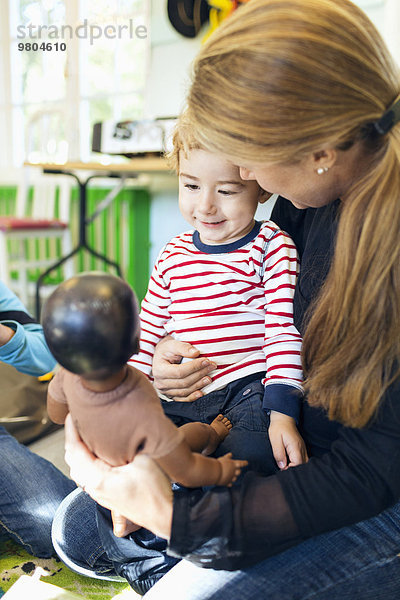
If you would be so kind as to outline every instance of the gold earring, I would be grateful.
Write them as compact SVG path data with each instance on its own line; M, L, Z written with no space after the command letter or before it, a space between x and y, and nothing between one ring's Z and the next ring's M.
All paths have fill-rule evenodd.
M318 175L321 175L327 172L330 169L327 167L321 167L319 168L318 168L316 172L317 172Z

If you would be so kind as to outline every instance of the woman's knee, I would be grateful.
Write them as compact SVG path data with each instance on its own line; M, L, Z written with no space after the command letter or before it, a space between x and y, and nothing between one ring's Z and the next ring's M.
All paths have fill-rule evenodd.
M60 549L73 558L80 560L84 556L86 559L88 547L87 542L97 536L96 513L95 502L84 492L78 487L62 501L55 514L52 527L52 536L53 544L57 551Z

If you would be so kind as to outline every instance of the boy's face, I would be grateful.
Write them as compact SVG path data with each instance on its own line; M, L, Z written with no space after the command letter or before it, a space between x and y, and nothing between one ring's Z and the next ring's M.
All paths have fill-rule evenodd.
M261 191L257 182L252 180L243 180L240 176L239 168L218 155L199 149L192 149L186 157L181 151L179 159L179 206L183 216L199 233L201 241L206 244L215 245L231 243L245 236L254 227L254 216L259 202L263 202L266 198L261 197Z

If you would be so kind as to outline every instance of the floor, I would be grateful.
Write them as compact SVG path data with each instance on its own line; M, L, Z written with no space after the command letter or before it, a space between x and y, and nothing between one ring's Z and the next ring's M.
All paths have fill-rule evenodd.
M55 432L48 435L33 443L29 446L32 451L45 458L51 462L65 474L69 477L69 469L64 460L64 429L60 429Z

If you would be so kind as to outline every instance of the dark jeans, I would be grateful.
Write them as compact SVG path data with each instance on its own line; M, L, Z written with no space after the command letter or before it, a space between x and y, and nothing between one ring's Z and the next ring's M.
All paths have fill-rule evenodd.
M268 437L269 419L262 407L264 388L261 382L264 373L257 373L228 384L225 388L210 393L193 402L174 402L162 401L162 406L166 415L178 426L197 421L209 424L220 412L232 422L233 427L226 439L221 443L214 455L218 457L232 451L233 458L249 460L249 470L256 471L269 475L277 471Z
M98 575L107 576L114 569L117 574L126 578L134 589L142 594L148 590L179 561L166 555L166 542L143 529L124 538L118 538L113 535L111 517L109 511L95 505L89 498L84 499L75 495L72 499L69 508L65 505L64 513L56 520L58 532L56 536L57 550L63 560L71 567L82 573L87 574L87 567L95 570ZM215 456L220 456L231 451L234 458L249 460L249 469L267 474L271 474L277 470L268 437L269 420L262 406L264 389L261 383L263 373L258 373L231 383L223 389L210 393L194 402L173 402L161 401L166 415L178 426L195 421L209 423L220 413L229 418L233 425L232 430L216 451ZM97 524L99 536L94 543L94 536L86 543L82 538L78 548L71 550L76 544L77 539L74 533L80 518L77 513L73 514L72 505L82 507L82 513L89 529ZM86 553L97 559L89 561L85 557ZM88 548L94 544L93 551L88 554ZM72 559L72 565L68 558Z
M131 575L136 568L137 580L129 579L132 587L142 594L160 580L146 597L156 600L174 599L179 600L230 600L234 598L250 600L397 600L400 596L400 502L378 516L344 528L317 536L249 568L231 572L200 568L186 561L178 561L165 554L166 542L153 536L150 548L148 531L142 530L126 539L126 557L131 557ZM65 561L73 570L94 577L100 572L113 571L113 562L104 554L102 527L96 528L96 504L83 491L77 490L65 499L56 514L53 531L57 550ZM107 549L117 557L120 548L112 548L112 539L107 530ZM124 575L129 563L121 564L120 573ZM168 574L161 578L162 574L170 570Z
M51 538L51 527L53 518L60 502L77 486L49 462L33 453L26 447L22 445L2 427L0 427L0 454L1 458L0 493L0 537L5 536L10 537L25 548L31 554L41 557L51 557L54 553Z
M268 437L269 420L262 406L264 388L261 383L262 373L258 373L231 383L223 389L208 394L194 402L175 402L161 401L166 414L177 426L196 421L209 423L220 413L229 418L233 427L226 439L222 442L215 453L215 457L231 452L234 458L249 460L249 470L270 474L277 470ZM98 531L108 557L112 562L116 572L127 579L133 588L140 593L146 591L178 562L165 554L166 546L165 540L160 539L143 529L125 538L117 538L113 535L110 512L98 506L97 517Z

